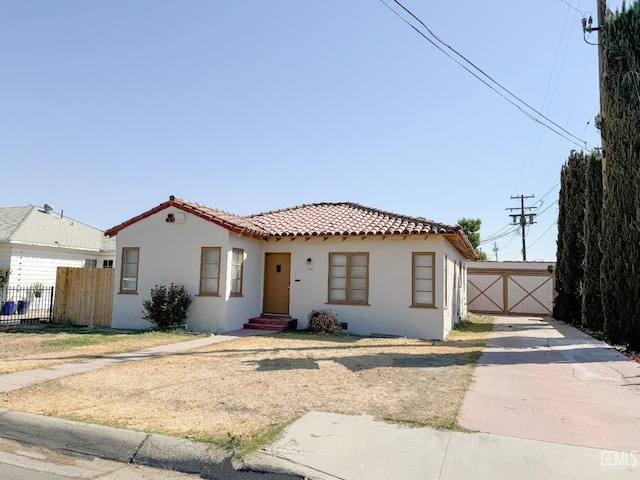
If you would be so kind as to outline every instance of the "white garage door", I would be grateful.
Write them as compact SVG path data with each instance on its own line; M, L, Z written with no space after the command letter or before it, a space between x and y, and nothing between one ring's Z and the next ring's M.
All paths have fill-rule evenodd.
M537 270L481 269L473 268L468 271L468 310L475 313L510 315L551 315L553 306L554 286L554 275L546 270Z

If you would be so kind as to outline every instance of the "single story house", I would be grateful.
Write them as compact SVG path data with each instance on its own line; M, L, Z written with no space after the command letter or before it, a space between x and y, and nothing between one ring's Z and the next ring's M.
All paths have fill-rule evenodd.
M241 328L250 318L265 314L291 316L298 319L298 329L306 326L308 313L315 309L328 308L338 315L338 320L348 325L347 332L363 335L394 335L430 339L443 339L458 320L466 315L466 262L476 259L475 251L461 228L387 212L353 203L316 203L246 216L236 215L171 196L169 200L105 232L107 236L118 236L112 323L113 328L145 329L151 325L142 318L142 300L150 297L150 289L156 285L183 284L194 297L189 313L188 324L194 331L223 332Z
M53 212L52 206L47 205L40 207L31 205L14 207L0 207L0 268L10 268L9 287L28 287L37 282L49 287L55 286L57 266L112 268L116 255L116 239L105 237L103 231Z

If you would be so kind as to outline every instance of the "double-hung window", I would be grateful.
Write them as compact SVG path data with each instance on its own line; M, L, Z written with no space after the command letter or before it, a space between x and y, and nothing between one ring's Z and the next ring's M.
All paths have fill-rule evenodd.
M137 293L137 292L139 257L139 248L127 247L122 248L122 263L120 285L120 293Z
M244 250L236 248L233 248L232 253L231 278L231 289L230 296L242 296L243 280L243 270Z
M434 294L435 287L434 272L434 266L435 254L432 252L414 252L412 255L412 307L435 307Z
M202 247L201 256L200 283L199 295L219 295L219 279L220 267L221 247Z
M329 253L329 288L328 303L366 305L368 304L369 259L369 253Z

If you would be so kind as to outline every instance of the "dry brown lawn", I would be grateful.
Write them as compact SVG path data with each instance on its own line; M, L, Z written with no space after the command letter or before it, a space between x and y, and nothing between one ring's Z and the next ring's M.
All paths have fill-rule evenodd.
M220 441L227 439L243 441L287 424L309 411L321 411L355 415L368 414L376 418L415 425L455 428L458 410L470 381L475 363L484 345L484 338L491 327L487 319L480 319L465 329L453 332L447 341L439 342L404 339L381 339L354 337L334 337L295 333L243 338L165 357L113 366L100 370L51 381L0 396L0 407L203 440Z
M140 333L116 331L108 329L90 329L79 327L57 326L53 325L34 328L23 328L18 331L0 331L0 375L15 372L40 368L47 368L57 364L74 362L106 355L134 351L154 346L189 340L195 337L179 333L170 333L150 332Z

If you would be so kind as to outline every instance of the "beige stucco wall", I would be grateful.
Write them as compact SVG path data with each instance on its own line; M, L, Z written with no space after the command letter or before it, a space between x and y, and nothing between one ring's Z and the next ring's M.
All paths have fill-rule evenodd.
M228 230L195 216L185 214L185 223L169 223L165 221L168 213L180 213L179 209L169 208L137 222L119 232L117 242L116 272L114 286L114 304L111 327L118 328L143 329L151 327L149 323L142 319L142 300L150 297L150 290L157 284L184 283L186 290L195 297L189 311L189 325L193 330L214 332L223 331L229 289L227 284L221 282L219 297L198 296L201 252L203 246L221 246L223 253L229 244ZM137 294L120 294L121 258L123 247L140 247ZM225 272L229 265L227 257L222 254L220 271Z
M444 258L446 253L450 264L462 257L442 236L386 236L383 241L382 236L368 237L330 237L326 239L317 237L275 240L271 239L264 247L264 252L291 252L291 293L290 310L293 317L298 318L299 327L306 326L308 313L313 309L328 308L338 315L339 321L348 323L348 331L358 335L385 334L430 339L442 339L449 331L453 322L451 303L453 288L449 288L449 302L445 309L443 284ZM369 306L327 304L329 252L369 252ZM411 308L412 268L412 252L435 252L436 308ZM453 269L451 265L448 272L451 285L453 281ZM307 265L307 257L312 259L311 265Z
M171 207L135 223L118 233L112 326L116 328L149 328L149 323L142 319L142 301L156 284L182 283L194 297L188 320L190 328L196 331L223 332L241 328L248 319L261 313L263 304L263 285L264 257L266 252L290 252L291 258L290 315L298 320L299 329L306 327L308 314L312 309L331 308L341 322L347 322L349 333L364 335L377 334L402 335L415 338L442 339L460 317L466 315L466 261L444 237L435 235L405 236L330 237L296 237L264 240L239 235L193 215L184 214L185 223L169 223L165 221L168 213L183 213L178 209ZM329 252L369 252L369 306L327 304ZM435 252L435 308L411 308L412 278L412 252ZM220 297L198 296L201 250L203 246L222 247ZM137 294L119 294L122 247L140 247ZM230 274L231 252L234 247L244 249L243 297L230 297L231 285ZM446 257L448 285L446 303L443 282ZM462 287L458 288L459 265L463 271Z

